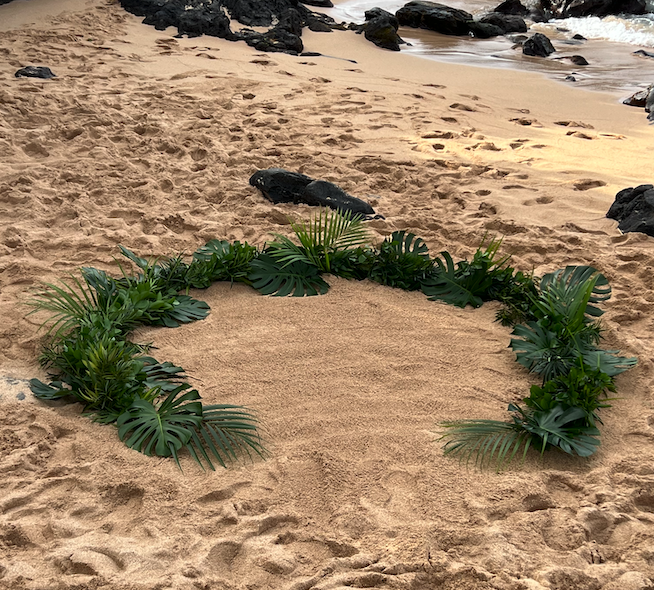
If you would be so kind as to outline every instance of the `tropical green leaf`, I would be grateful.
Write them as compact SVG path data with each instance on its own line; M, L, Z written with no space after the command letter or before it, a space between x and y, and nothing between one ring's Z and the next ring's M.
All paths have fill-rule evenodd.
M588 266L568 266L564 269L561 269L543 276L540 282L541 291L550 293L560 300L567 302L576 298L572 295L580 286L592 284L584 313L594 317L600 317L604 312L591 303L603 303L611 297L611 288L605 276L592 267Z
M428 297L430 301L441 300L449 304L464 308L468 305L476 308L483 304L483 300L480 295L485 292L491 280L485 272L479 272L463 280L458 279L455 266L451 256L448 252L440 252L445 260L445 265L439 258L435 259L441 271L422 282L422 291Z
M186 446L193 458L203 467L203 460L213 471L215 468L212 459L225 468L227 461L237 460L239 454L249 454L253 452L262 457L266 454L258 432L258 422L255 416L246 409L240 406L228 405L227 404L203 406L202 422L193 432L191 438Z
M394 232L389 239L383 240L369 273L370 279L378 283L407 290L418 290L428 277L433 276L434 262L430 259L427 246L421 238L416 238L413 233L407 233L403 230Z
M321 208L316 216L307 224L303 222L291 222L291 226L300 242L300 246L295 244L288 238L279 234L274 234L277 241L270 244L267 252L284 266L298 262L316 266L321 272L331 272L331 258L336 252L358 247L364 245L369 239L367 230L363 224L362 217L349 211L344 212Z
M54 381L49 384L44 383L38 379L34 378L29 381L30 389L36 398L49 401L58 400L63 398L70 397L72 392L69 388L64 387L64 383L60 381Z
M165 311L160 317L157 323L170 327L177 327L181 324L189 323L203 319L208 316L210 309L209 305L203 301L197 300L187 295L177 295L172 304L172 309Z
M537 373L543 377L543 381L548 381L567 372L581 354L572 347L562 342L557 335L536 322L530 322L526 325L516 325L512 334L522 338L512 338L509 345L516 354L516 361L524 366L531 372Z
M296 297L317 295L326 293L330 286L320 277L318 269L314 266L300 262L287 263L283 266L271 256L266 254L262 254L252 261L252 269L249 278L252 282L252 286L264 295L286 296L291 295Z
M484 464L489 465L495 459L498 471L506 464L512 461L521 449L523 460L531 445L532 439L530 433L512 423L492 420L461 420L444 422L439 425L447 431L438 440L445 440L444 451L446 455L458 456L461 461L465 460L467 465L473 457L475 466L482 468Z
M217 240L211 240L193 253L193 261L189 267L187 275L188 284L196 288L207 288L215 281L248 282L247 278L251 269L251 261L257 256L257 249L246 242L242 244L238 241L233 243Z
M620 351L591 350L583 353L584 362L591 367L599 370L609 376L613 377L623 372L636 365L638 361L636 357L625 357L617 356Z
M560 405L546 411L537 411L527 415L519 408L511 404L508 410L521 413L522 417L519 421L523 428L541 440L541 454L549 444L569 454L584 457L592 455L600 445L599 437L600 433L597 428L586 423L586 412L580 407L570 407L566 408Z
M193 435L193 430L202 423L202 406L198 392L194 390L183 393L190 386L182 385L173 390L161 403L156 405L149 401L141 399L135 399L130 408L118 417L117 423L119 437L129 447L150 456L155 455L163 457L173 456L177 464L181 468L178 456L179 450L187 445Z

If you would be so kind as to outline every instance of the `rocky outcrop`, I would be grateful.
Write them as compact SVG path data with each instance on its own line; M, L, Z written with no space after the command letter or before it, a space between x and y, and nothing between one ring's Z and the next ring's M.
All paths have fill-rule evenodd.
M637 92L627 99L623 100L623 104L637 107L644 108L646 113L648 113L648 120L654 121L654 83L647 88L638 92Z
M215 0L211 3L200 0L119 0L124 9L131 13L144 18L143 22L154 27L158 30L164 30L169 27L176 27L179 35L186 35L193 37L205 34L233 41L241 40L260 51L281 52L296 54L304 50L301 38L302 30L305 26L315 31L328 31L345 28L329 17L320 13L314 13L296 0ZM268 31L262 32L246 28L236 33L231 30L230 18L248 27L270 27Z
M474 19L468 12L441 4L424 0L412 0L397 11L396 16L400 25L430 30L442 34L460 36L468 35L470 31L469 23Z
M14 75L18 78L19 77L29 77L46 79L50 79L56 77L56 73L55 75L50 68L42 66L27 66L16 71Z
M536 33L524 42L523 47L523 55L545 57L556 51L548 37L540 33Z
M304 203L309 205L329 207L336 210L347 211L364 215L374 215L374 210L368 203L350 195L334 184L325 181L315 180L305 175L276 168L265 170L259 170L251 176L249 183L261 191L264 196L273 203Z
M372 42L379 47L399 52L401 44L405 44L405 41L398 35L399 21L393 14L380 8L374 8L365 12L366 23L357 28L359 33L363 32L366 39Z
M505 14L510 15L515 15L524 16L528 14L529 10L518 0L506 0L496 7L493 12Z
M483 16L479 22L491 24L501 29L502 34L513 33L513 32L520 33L527 32L527 26L523 18L518 15L513 15L497 12L493 12Z
M639 232L654 237L654 185L650 184L646 184L635 187L627 188L617 193L615 200L608 212L606 216L619 222L618 228L624 233L631 232Z
M540 0L539 4L541 9L547 12L551 12L552 16L556 18L582 17L589 16L599 16L601 17L613 14L645 14L647 11L646 0Z

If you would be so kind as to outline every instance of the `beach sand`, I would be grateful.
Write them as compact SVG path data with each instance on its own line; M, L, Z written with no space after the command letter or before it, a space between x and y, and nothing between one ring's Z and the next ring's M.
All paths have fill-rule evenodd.
M621 106L617 96L576 90L534 74L447 65L380 50L353 32L304 33L305 48L333 57L304 57L259 53L243 44L209 38L179 39L146 26L115 3L95 0L60 3L20 0L0 8L0 293L0 589L117 589L321 590L354 587L405 589L628 590L651 588L654 575L654 420L652 332L654 241L642 234L622 235L605 215L619 189L651 182L651 131L641 110ZM95 424L80 415L80 406L39 403L28 390L27 379L46 377L38 364L43 316L25 316L29 291L43 281L55 282L88 265L119 272L114 262L120 243L144 257L189 252L214 238L262 244L275 232L289 234L288 216L306 220L315 212L306 206L272 205L247 183L252 172L277 166L333 182L369 203L385 218L367 223L376 242L402 228L423 237L434 255L446 249L456 258L472 255L484 236L504 236L503 253L513 254L513 266L540 275L570 264L590 264L608 276L614 291L602 320L607 347L639 358L639 366L617 377L618 397L602 415L602 448L588 460L559 453L533 454L500 473L475 470L442 455L436 423L457 418L505 419L507 404L524 398L535 380L513 360L509 330L494 322L497 305L462 310L375 284L331 278L328 295L304 299L263 297L247 286L222 284L191 294L211 304L208 319L176 329L139 329L134 340L154 343L156 358L183 366L207 403L240 403L257 411L270 455L205 474L186 456L181 473L171 460L148 458L121 444L114 427ZM14 79L14 70L27 65L47 65L58 75L54 80Z

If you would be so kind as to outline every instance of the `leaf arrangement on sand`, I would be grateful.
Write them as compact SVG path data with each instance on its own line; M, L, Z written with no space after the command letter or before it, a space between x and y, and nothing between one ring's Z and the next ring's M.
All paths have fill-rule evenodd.
M455 262L447 251L432 259L424 240L404 231L396 231L377 247L371 245L361 216L322 209L310 223L291 223L299 244L282 235L260 249L246 243L212 240L198 249L187 263L182 256L149 261L120 246L121 252L138 270L132 275L119 265L123 277L115 278L95 268L81 268L81 279L74 277L58 285L47 285L30 301L34 312L48 311L46 342L40 360L52 379L48 385L34 378L30 386L37 399L79 402L95 421L117 424L119 436L129 447L146 454L173 458L181 469L180 452L185 451L201 466L212 469L244 455L266 455L255 415L245 407L226 405L202 405L200 394L187 383L183 369L168 362L160 363L149 355L149 346L132 343L128 336L139 325L174 327L207 317L209 305L188 295L189 288L206 288L216 281L244 282L267 296L309 296L327 293L329 285L322 276L326 273L350 279L365 279L406 290L421 290L431 299L462 307L494 300L504 304L496 319L514 328L511 345L520 364L543 378L542 386L533 386L523 405L509 404L510 422L484 420L443 422L444 452L481 466L495 461L498 468L534 447L542 452L551 447L586 458L599 446L598 409L609 407L607 393L615 391L614 377L637 362L598 347L602 332L595 319L603 313L597 306L612 294L605 277L589 266L567 267L538 279L509 267L509 256L497 258L501 240L483 240L472 259Z

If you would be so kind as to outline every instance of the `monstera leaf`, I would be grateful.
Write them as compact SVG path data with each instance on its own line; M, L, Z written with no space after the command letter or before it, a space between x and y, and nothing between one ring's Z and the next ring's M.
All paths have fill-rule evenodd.
M561 269L543 276L540 282L541 292L568 308L567 314L571 316L580 313L598 317L604 312L592 303L601 303L609 299L611 295L611 288L605 276L592 267L588 266L568 266L564 269ZM583 293L588 288L588 294Z
M183 393L189 386L185 384L176 388L158 405L142 399L136 399L128 410L118 417L117 423L119 437L129 447L150 456L173 457L180 468L178 453L192 438L194 429L202 423L202 406L198 392L194 390Z
M264 295L285 296L291 295L296 297L309 296L326 293L330 286L320 277L319 270L314 266L299 261L288 263L284 265L268 254L262 254L252 261L252 270L249 276L252 286Z
M513 404L509 404L509 410L521 414L522 417L517 419L524 429L540 439L542 453L549 444L569 454L584 457L592 455L600 444L599 438L600 432L596 427L587 425L585 421L587 413L580 407L565 407L560 405L546 411L538 411L528 414Z
M427 246L421 238L416 238L415 234L402 231L393 232L390 239L386 239L381 245L378 253L369 273L371 279L381 284L408 290L418 290L425 281L433 272L434 262L430 259Z
M440 252L445 260L445 265L440 259L436 259L440 271L431 278L427 279L422 285L422 290L431 301L441 300L449 304L464 308L468 305L476 308L481 306L483 302L482 296L492 283L492 278L482 268L462 278L458 276L451 255L447 252Z

